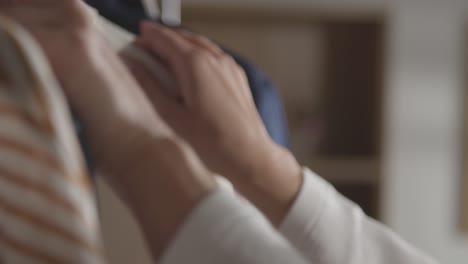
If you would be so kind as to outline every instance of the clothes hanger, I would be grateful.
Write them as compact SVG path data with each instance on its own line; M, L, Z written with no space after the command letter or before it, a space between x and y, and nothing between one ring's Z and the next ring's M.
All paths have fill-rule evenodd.
M161 11L159 7L159 4L157 0L142 0L142 5L147 16L153 20L159 20L161 17Z
M181 0L162 0L161 9L159 6L158 0L141 0L146 14L151 20L160 22L168 26L176 27L180 26L181 22Z

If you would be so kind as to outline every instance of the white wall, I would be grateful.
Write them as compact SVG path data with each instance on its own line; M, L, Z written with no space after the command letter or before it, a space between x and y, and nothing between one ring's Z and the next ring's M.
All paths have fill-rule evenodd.
M464 49L463 41L468 28L463 27L464 22L462 5L455 1L442 1L436 2L396 0L389 19L387 84L386 89L386 132L384 183L384 218L387 223L411 242L437 257L443 263L461 264L468 262L468 238L462 236L457 227L459 208L458 184L461 176L461 139L463 92L463 75L462 68Z

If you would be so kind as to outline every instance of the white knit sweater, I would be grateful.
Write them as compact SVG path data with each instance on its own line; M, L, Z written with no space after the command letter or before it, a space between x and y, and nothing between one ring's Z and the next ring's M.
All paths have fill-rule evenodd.
M300 264L304 263L327 264L431 264L436 262L409 245L387 228L366 216L359 207L341 195L329 184L309 170L304 168L304 180L301 192L279 230L273 228L259 211L238 195L226 188L222 188L205 199L194 210L161 260L161 264L183 264L187 263L260 264Z

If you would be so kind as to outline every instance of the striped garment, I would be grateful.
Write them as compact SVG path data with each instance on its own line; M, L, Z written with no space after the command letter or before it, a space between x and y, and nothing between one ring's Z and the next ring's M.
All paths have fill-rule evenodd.
M0 264L51 263L104 263L95 200L84 166L82 155L75 137L66 101L47 63L38 46L31 36L20 27L4 19L0 19Z

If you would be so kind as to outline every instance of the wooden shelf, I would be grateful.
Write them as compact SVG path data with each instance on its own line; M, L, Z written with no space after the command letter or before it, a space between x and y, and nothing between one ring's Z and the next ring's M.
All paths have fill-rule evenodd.
M378 184L380 168L379 159L363 158L339 159L320 159L320 158L307 163L307 166L326 180L338 184Z
M379 202L379 191L380 187L379 182L379 172L380 168L378 159L364 158L353 158L351 159L318 159L313 161L308 164L311 169L328 181L342 194L360 206L366 214L378 220L380 211L378 206Z

